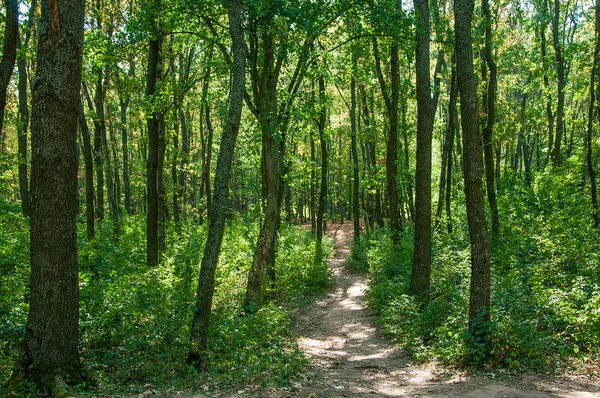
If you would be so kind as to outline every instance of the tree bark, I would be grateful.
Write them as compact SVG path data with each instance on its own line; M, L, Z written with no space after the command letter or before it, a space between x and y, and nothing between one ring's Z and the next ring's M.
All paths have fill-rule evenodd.
M241 20L243 0L230 0L228 13L229 17L229 29L232 40L233 63L231 67L231 75L232 79L227 120L223 130L217 164L212 210L209 214L209 230L202 260L191 332L191 346L187 362L199 369L204 368L210 316L214 291L214 278L222 242L228 205L229 183L231 168L241 116L245 86L245 72L246 52L244 36Z
M76 155L77 111L81 81L84 17L84 0L53 0L42 2L42 13L38 24L39 40L35 83L32 94L32 164L30 249L31 259L31 290L29 312L20 358L12 377L11 385L15 387L23 381L35 382L43 394L59 395L65 384L72 385L81 383L78 347L79 300L76 221L77 197L77 159Z
M416 81L417 103L417 146L415 182L416 186L415 197L415 220L414 249L411 279L411 293L419 298L423 304L427 304L429 300L430 275L432 243L431 238L432 217L431 212L431 171L433 116L429 59L429 10L427 0L414 0L414 6L418 17L417 21L416 36L417 43L416 50Z
M471 35L472 18L474 7L474 0L455 0L454 6L455 16L455 24L457 73L460 91L461 117L463 134L464 178L467 215L471 249L471 274L469 316L469 330L472 338L487 345L490 332L488 322L490 314L490 251L487 233L482 185L480 137L478 129L477 97L475 76L473 66L473 55Z

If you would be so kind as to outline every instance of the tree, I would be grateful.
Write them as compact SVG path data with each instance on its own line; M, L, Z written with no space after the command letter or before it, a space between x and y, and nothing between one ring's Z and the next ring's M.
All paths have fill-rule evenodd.
M18 86L19 120L18 133L19 171L19 185L21 197L23 214L25 217L29 217L30 207L29 201L28 168L27 163L28 155L27 140L29 125L29 113L27 93L28 85L28 78L26 56L26 52L28 48L32 29L35 10L37 7L37 0L33 0L30 7L27 23L25 26L25 34L23 43L19 35L17 45L19 52L17 60L18 74L19 75Z
M2 56L0 63L0 149L5 150L6 133L3 127L8 85L12 75L16 59L18 36L18 11L17 0L5 0L6 15L5 24L4 42Z
M390 208L389 210L391 235L394 243L398 244L400 240L400 235L403 230L402 220L399 214L399 199L397 183L398 166L397 162L398 158L398 123L399 101L399 72L398 39L394 39L390 47L390 94L389 96L382 70L377 40L374 36L373 41L373 52L378 80L381 91L386 107L389 125L389 132L387 144L386 167L386 176L387 190ZM401 10L401 2L396 0L395 11L398 15Z
M93 159L90 134L85 115L82 101L78 101L78 115L79 129L81 133L81 137L83 142L83 152L85 168L86 186L86 228L88 240L94 239L95 235L94 199Z
M244 35L241 24L243 5L243 0L230 0L228 13L229 17L229 30L232 42L233 61L229 60L232 80L230 92L227 122L224 126L218 158L212 206L209 216L209 230L202 260L191 332L191 347L187 361L199 369L203 368L208 335L208 329L214 291L214 280L224 231L229 199L229 183L231 171L231 166L239 128L245 88L245 77L246 51ZM228 60L228 53L224 52L224 56Z
M81 380L78 347L79 299L76 222L77 196L77 163L76 150L77 122L76 118L81 80L84 18L84 0L55 0L42 2L42 13L39 22L39 36L36 73L32 96L32 155L30 252L31 256L31 290L29 314L20 357L10 384L14 386L25 380L36 383L41 391L47 394L57 395L64 385L80 384Z
M260 304L263 279L263 274L267 269L271 285L275 284L274 267L277 237L281 223L281 207L283 203L285 189L284 178L287 172L286 151L286 135L290 120L290 111L306 72L309 56L319 32L313 19L303 20L304 15L318 15L317 8L319 4L302 3L303 12L290 12L289 3L270 3L264 7L253 6L250 11L248 57L252 90L245 97L248 107L257 120L261 134L261 181L262 205L261 224L249 274L245 298L246 305L255 306ZM288 81L281 79L282 71L289 66L290 53L295 53L297 62ZM287 84L287 89L281 90L281 84ZM298 40L299 46L294 43L294 39ZM295 32L301 37L294 37Z
M565 89L566 82L565 71L565 61L563 56L561 40L559 36L560 22L560 0L554 0L554 12L551 27L552 25L553 44L555 52L555 56L557 75L557 96L558 94L556 113L556 124L554 142L554 147L552 153L553 166L558 166L562 163L561 154L561 144L563 131L564 115Z
M488 0L482 0L482 9L485 38L484 56L485 60L482 66L482 80L486 80L486 71L485 64L489 69L490 74L487 83L487 91L484 97L484 104L487 115L487 118L484 123L483 134L483 148L485 164L486 186L487 194L491 212L492 230L493 235L497 236L499 232L499 217L496 196L494 165L493 134L495 119L496 88L497 84L497 67L492 52L492 43L491 14Z
M431 167L433 121L434 117L429 67L429 9L427 0L415 0L414 4L417 15L416 37L417 41L416 52L416 65L417 113L417 142L416 171L415 222L414 251L411 278L411 293L420 298L424 304L429 300L431 253Z
M320 74L318 79L319 91L319 105L320 107L318 121L318 128L321 153L321 179L319 197L319 203L317 213L316 231L317 243L317 253L321 253L322 238L324 233L323 223L324 225L324 214L326 206L327 191L328 187L327 185L328 163L327 141L325 135L325 131L327 120L326 95L325 90L325 80L323 74Z
M466 200L467 216L471 249L471 274L469 316L469 329L471 336L479 338L485 343L489 332L489 327L487 323L490 313L490 251L487 233L482 185L480 137L478 126L477 99L476 84L473 66L473 54L471 34L472 19L474 7L474 0L455 0L454 6L456 43L455 47L457 71L460 95L461 121L463 133L464 179L464 188Z
M148 137L147 180L147 199L148 203L147 212L147 266L154 267L159 264L159 193L158 186L159 150L160 120L161 116L158 110L153 109L151 117L147 119ZM160 79L161 71L161 57L162 37L155 37L150 40L148 59L148 67L147 76L146 97L151 100L156 92L156 83Z
M596 80L598 73L600 50L600 4L597 0L594 7L595 15L594 55L592 61L592 66L590 74L590 86L589 91L590 101L588 111L586 149L586 160L590 179L592 210L592 219L594 228L598 229L599 223L597 192L596 181L596 175L593 163L593 141L594 119L597 119L598 115L597 94L595 90L596 86Z
M353 173L352 196L353 223L354 229L354 240L358 242L361 234L359 204L359 186L360 182L359 177L359 166L357 148L357 117L356 110L357 106L356 95L356 80L358 56L358 50L355 43L353 43L351 53L352 58L351 79L351 99L350 112L351 136L352 168Z

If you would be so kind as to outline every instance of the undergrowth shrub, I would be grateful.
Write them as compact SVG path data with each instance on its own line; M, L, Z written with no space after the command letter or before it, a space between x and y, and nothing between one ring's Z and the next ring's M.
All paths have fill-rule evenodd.
M459 200L455 205L454 234L441 233L434 236L431 276L430 303L422 310L409 291L412 256L412 239L409 229L403 237L401 247L393 248L388 230L381 230L370 237L367 253L371 275L369 305L377 316L382 330L420 360L438 360L447 364L463 366L469 364L504 367L511 369L560 370L566 366L579 367L599 357L600 325L600 238L591 225L589 195L582 187L580 174L569 172L573 168L539 174L530 188L519 179L508 173L499 183L499 204L501 219L501 236L492 240L491 354L484 358L481 345L475 344L466 332L469 300L470 256L466 217L458 212L465 204Z
M206 227L190 223L168 227L168 246L162 256L162 265L150 270L145 263L145 221L142 215L126 216L122 218L121 233L118 240L114 238L111 219L99 224L94 242L87 242L84 223L78 222L80 279L80 354L87 371L94 377L104 393L135 393L143 391L149 383L156 388L198 389L207 384L220 386L241 383L272 385L286 384L290 378L301 370L305 362L294 340L288 338L290 302L322 291L331 281L325 260L332 252L331 240L324 240L324 257L314 262L314 240L308 232L289 227L282 228L279 253L276 260L278 299L253 314L245 314L241 306L258 230L257 224L246 220L230 220L226 229L216 276L209 342L209 369L202 374L185 364L197 280L206 237ZM2 323L0 327L0 384L7 380L17 355L27 316L27 284L29 272L28 225L14 206L1 213L0 234L0 247L2 270L0 305Z

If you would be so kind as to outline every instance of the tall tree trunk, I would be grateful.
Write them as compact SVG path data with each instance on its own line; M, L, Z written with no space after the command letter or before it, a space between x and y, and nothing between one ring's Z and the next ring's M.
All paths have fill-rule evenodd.
M600 54L600 2L596 1L594 9L595 13L595 40L594 53L590 75L590 102L588 108L587 135L586 144L586 158L588 171L590 178L592 210L592 219L594 228L599 229L599 210L597 197L596 176L593 161L593 140L594 120L597 116L598 109L596 103L597 99L597 95L595 90L596 80L598 73L598 66Z
M310 137L310 142L311 164L311 177L309 195L310 193L310 207L311 229L312 233L316 235L316 229L317 231L316 222L317 207L316 202L316 183L317 179L316 174L316 155L315 144L313 134L311 130Z
M228 189L231 170L231 165L240 123L245 87L245 41L241 21L243 0L229 0L229 29L232 40L233 63L231 67L231 75L232 79L227 120L223 130L217 164L212 210L209 214L209 230L202 260L191 331L191 345L187 362L202 370L204 366L210 316L214 291L214 278L221 247L228 204Z
M446 189L450 190L451 184L447 180L452 178L450 172L452 163L453 143L456 125L452 113L452 107L456 108L456 102L457 90L455 66L453 64L450 88L450 98L448 108L448 117L445 135L443 145L442 160L438 192L438 201L435 220L435 227L436 231L439 231L444 204L447 197Z
M21 43L20 37L17 33L17 46L19 53L17 60L18 73L19 77L18 86L18 101L19 113L18 136L18 142L19 164L18 168L20 193L22 204L22 212L25 217L29 217L30 211L30 205L28 175L28 145L29 115L27 91L28 85L28 80L27 65L25 51L28 48L32 30L35 10L37 6L37 0L33 0L30 6L27 22L24 28L25 32L24 42Z
M398 45L395 40L391 46L390 53L391 96L389 95L382 70L378 47L377 39L373 37L373 52L375 60L375 66L381 91L385 102L389 124L389 133L387 143L386 170L386 177L387 191L389 200L390 224L392 239L395 244L399 243L402 230L403 230L402 221L398 214L399 199L397 183L397 175L398 167L397 163L398 155L398 118L399 96L399 76ZM398 13L400 6L399 0L396 5L396 10Z
M182 137L182 151L179 174L179 184L181 188L182 194L183 215L185 220L187 214L186 209L186 205L189 201L189 195L187 182L188 182L187 170L190 154L190 144L189 133L186 119L182 104L178 115L180 122Z
M316 232L317 240L317 253L321 254L321 245L324 232L323 224L324 220L324 215L327 199L327 187L328 163L327 142L325 136L325 130L327 118L325 83L322 73L319 77L319 113L318 126L321 154L321 178L319 200L319 204L317 214Z
M90 133L85 116L82 98L78 102L78 115L79 127L82 138L84 150L83 149L85 167L86 189L86 228L88 241L94 240L95 234L94 200L93 160Z
M417 110L418 115L417 124L417 146L415 182L416 186L415 199L415 220L414 249L410 289L412 294L418 297L421 302L426 304L429 300L430 273L432 244L431 237L432 231L431 199L432 137L434 112L432 108L431 85L429 62L429 10L427 0L414 0L414 6L418 17L417 21L416 38L417 42L416 51L416 76Z
M471 247L471 274L469 316L469 330L472 337L478 342L487 344L490 332L488 322L490 314L490 250L487 233L482 185L480 138L478 127L477 96L475 76L473 66L473 55L471 35L472 18L474 7L474 0L455 0L454 6L455 16L456 58L458 79L460 91L461 117L463 134L464 176L466 204L468 224Z
M447 172L445 194L446 222L448 235L453 232L451 208L452 186L453 151L454 139L456 132L458 123L457 110L457 92L456 75L453 80L454 82L454 96L451 95L449 117L451 126L450 129L452 133L449 137L449 151L447 159Z
M499 216L496 197L493 138L493 129L495 121L495 111L497 76L497 67L492 54L492 33L491 26L492 20L488 0L482 0L482 10L485 35L485 62L489 70L489 81L487 81L487 93L485 97L485 103L487 114L487 119L483 131L484 158L485 162L486 190L491 213L492 234L497 237L499 233Z
M257 243L248 277L248 282L245 297L245 306L250 307L261 305L262 275L266 269L270 280L271 289L275 286L274 269L276 242L281 223L281 208L284 197L284 178L287 172L285 151L286 133L289 122L288 113L306 72L308 56L316 36L309 34L302 46L302 52L298 57L296 66L291 78L287 83L287 91L279 103L278 98L280 74L285 63L285 51L280 49L287 45L287 35L278 36L277 30L274 26L274 13L267 7L261 18L250 21L248 61L250 68L252 94L244 97L251 111L258 121L262 137L261 183L264 215L261 224Z
M148 132L147 182L147 266L154 267L159 264L158 216L159 210L158 176L159 156L159 138L160 132L159 121L160 115L156 109L147 120ZM149 46L146 97L152 99L156 92L156 83L160 76L161 52L162 38L151 39Z
M15 387L23 381L34 382L43 394L59 395L67 383L72 385L81 383L78 347L79 301L76 220L77 196L77 160L76 155L77 111L79 96L83 47L84 0L54 0L42 3L42 13L38 24L39 40L35 83L32 94L32 164L30 248L31 268L29 313L19 360L10 383Z
M121 129L122 150L123 168L124 201L125 208L128 214L132 214L131 191L131 187L129 169L129 158L128 135L127 112L130 100L129 96L125 95L120 97L120 107ZM133 60L131 60L129 66L128 78L133 78L135 73L135 64Z
M166 129L164 115L161 111L159 118L159 129L158 152L157 181L158 205L157 227L159 256L166 248L166 221L168 217L168 212L164 180L164 168L166 152Z
M204 109L205 111L205 117L207 136L206 140L205 157L204 178L205 188L207 213L210 214L211 204L211 185L210 174L212 159L213 128L212 123L210 112L210 108L208 104L206 104Z
M22 205L22 210L24 217L28 217L30 212L28 177L28 160L27 140L29 124L29 111L27 101L27 68L24 54L20 54L18 61L17 60L19 74L18 89L19 111L18 140L19 165L18 168L20 193ZM22 50L21 46L19 45L20 50Z
M367 195L368 209L367 207L368 223L369 229L372 230L375 228L376 212L376 200L374 182L376 167L376 141L372 129L366 92L364 84L359 84L359 90L360 100L362 108L362 114L364 122L365 140L365 148L368 180Z
M95 216L99 222L104 219L104 166L103 162L102 139L100 128L97 115L94 119L94 141L93 145L94 161L94 166L96 173L96 198L95 203L96 207L95 212ZM93 102L85 81L83 85L85 95L89 109L95 111Z
M181 210L180 203L182 193L182 187L179 182L180 182L177 169L179 164L180 152L179 138L180 136L180 125L177 117L179 105L174 106L174 124L173 147L173 152L171 160L171 177L173 186L172 195L173 218L176 225L179 226ZM176 98L174 102L178 102Z
M340 224L344 224L345 213L344 209L343 190L343 168L341 159L343 155L342 138L341 131L338 131L338 156L340 160L338 163L338 211L340 219Z
M6 143L7 135L3 128L8 86L14 69L17 51L18 33L18 4L17 0L4 0L6 16L5 19L5 25L4 40L2 56L0 63L0 148L2 151L6 150Z
M554 123L554 115L552 109L552 99L548 74L549 66L547 63L546 32L548 13L548 9L547 0L540 0L536 4L538 8L538 26L537 26L540 37L540 47L542 64L544 72L543 79L544 90L546 93L546 107L547 125L548 147L545 164L548 162L554 146L554 133L553 129Z
M408 198L409 216L412 221L415 217L415 208L413 190L413 185L410 173L410 165L409 146L408 133L409 127L406 122L407 104L407 100L405 97L400 105L400 109L402 121L403 142L404 158L404 169L405 181Z
M353 179L352 192L353 200L352 202L353 208L354 241L359 241L361 235L359 201L359 169L357 147L357 132L356 123L357 119L356 114L356 84L357 62L358 56L356 47L353 44L352 55L352 65L351 88L351 106L350 110L351 132L351 147L352 151Z
M111 216L113 221L113 233L116 238L119 234L119 208L116 200L114 176L108 144L106 128L105 110L104 103L105 93L103 73L100 69L94 96L95 113L96 113L94 121L95 125L95 129L100 139L100 149L102 156L103 164L102 166L104 170L106 178L106 186Z
M553 42L555 54L558 82L558 98L556 112L556 123L554 145L552 156L553 166L558 166L562 163L561 154L561 144L563 132L564 107L565 95L564 91L566 82L565 75L565 68L559 35L560 23L559 19L560 15L560 0L554 0L554 15L552 21L552 26Z

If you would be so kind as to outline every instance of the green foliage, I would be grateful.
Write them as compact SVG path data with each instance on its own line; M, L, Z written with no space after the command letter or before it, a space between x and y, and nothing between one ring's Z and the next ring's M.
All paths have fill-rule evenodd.
M245 220L231 220L227 227L216 277L216 288L209 340L209 368L201 375L185 364L197 278L206 236L206 228L192 223L181 225L179 229L171 225L167 229L169 245L163 256L163 265L150 270L145 264L144 215L124 216L120 238L115 241L110 219L98 225L96 241L88 242L85 236L85 223L79 223L80 301L80 354L84 365L105 393L134 393L142 391L148 383L158 388L197 389L205 385L219 386L246 383L273 385L284 384L304 367L305 361L295 342L287 335L290 324L289 312L273 302L253 314L245 314L240 308L258 229L256 224ZM16 359L27 316L28 242L28 228L17 207L1 202L0 249L2 261L0 307L2 323L0 327L0 383L6 382ZM314 261L314 240L308 231L300 231L290 226L282 229L280 250L277 258L278 296L286 303L321 291L331 283L325 260L331 254L332 244L328 239L324 245L324 256L319 263Z
M598 309L600 285L600 243L597 232L593 230L589 216L588 194L582 187L578 167L571 167L538 175L531 189L509 174L499 182L499 207L501 211L501 238L492 243L492 296L491 323L484 325L492 330L492 342L476 341L467 331L470 266L470 254L463 220L453 235L438 235L435 240L432 269L431 302L423 310L409 293L412 242L410 236L403 237L402 247L393 250L387 231L379 232L371 239L367 253L371 275L370 306L377 315L383 331L421 360L439 360L445 363L459 365L469 364L498 366L513 369L529 368L539 370L552 370L558 367L583 365L591 358L597 358L600 335L600 318ZM486 344L490 344L491 356L485 357Z
M294 340L288 339L287 332L290 321L289 316L282 308L270 304L251 314L245 314L233 309L222 307L215 312L211 325L210 333L209 360L209 372L217 374L222 373L221 378L227 381L250 383L258 380L265 386L286 383L291 375L297 374L304 366L306 361Z
M333 253L333 242L330 238L324 237L320 255L316 254L316 243L312 234L306 230L297 229L292 226L283 227L280 237L278 255L276 262L277 286L281 297L288 301L296 300L319 293L331 285L332 277L327 265L327 260Z
M25 303L29 293L28 283L30 271L29 266L29 233L28 222L22 215L20 206L16 206L5 201L0 194L0 354L0 385L5 384L18 354L14 347L19 347L24 333L28 308Z

